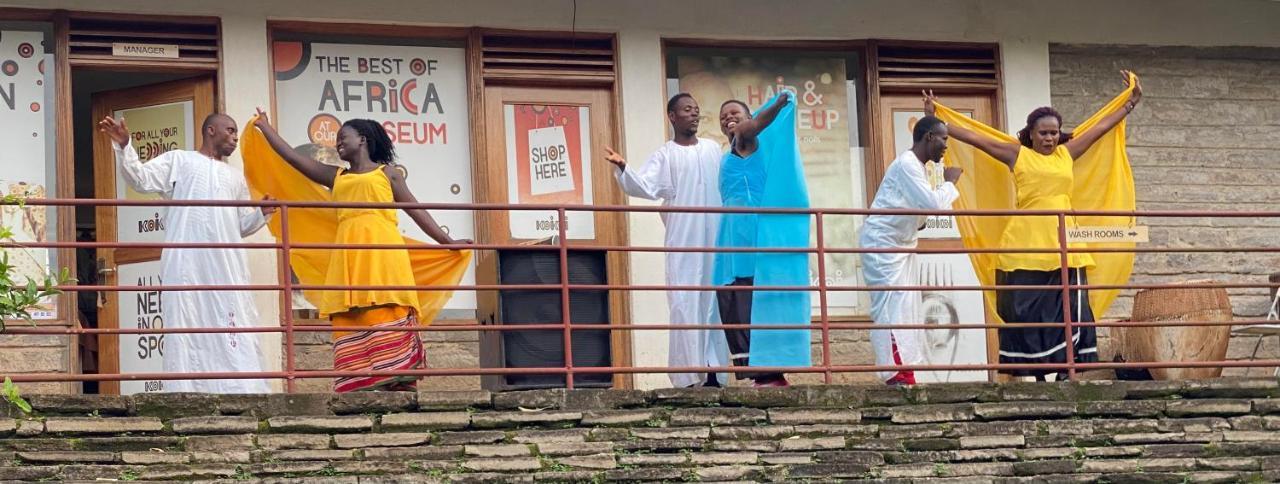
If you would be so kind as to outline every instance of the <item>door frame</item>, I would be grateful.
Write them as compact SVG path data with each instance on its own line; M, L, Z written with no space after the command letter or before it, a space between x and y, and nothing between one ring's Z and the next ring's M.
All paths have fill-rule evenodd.
M112 109L129 109L143 106L192 100L193 149L199 149L201 141L200 124L207 115L216 111L215 76L199 76L118 90L95 93L91 96L93 119L98 120L112 113L105 106L115 100L120 103ZM135 263L159 260L163 249L109 249L101 248L97 251L101 282L110 281L120 286L118 267L122 263ZM109 163L114 167L109 171L116 173L112 142L103 133L95 132L93 145L95 174L95 197L100 198L116 198L117 188L115 176L106 177L97 169ZM98 342L99 354L98 368L101 373L118 373L120 369L120 335L101 335ZM99 299L98 328L119 328L120 291ZM95 209L95 227L118 227L117 207L100 206ZM120 381L100 382L99 391L105 394L120 394ZM117 233L98 230L96 235L99 242L118 242ZM159 91L144 101L138 95L127 91L144 88ZM120 251L127 251L129 255L122 257Z
M879 110L876 121L881 128L874 141L878 148L885 155L874 160L879 162L867 165L867 172L875 174L874 184L868 184L878 188L886 171L897 155L894 145L893 113L895 109L915 104L923 111L921 95L901 91L883 93L879 98ZM960 91L938 94L941 99L949 98L956 103L948 106L960 112L973 111L975 118L987 124L996 123L998 118L995 112L996 104L989 94ZM999 336L997 328L986 328L987 363L998 362L999 352ZM918 243L919 248L927 249L962 248L962 243L957 237L946 239L921 239ZM985 323L994 321L994 308L987 307L984 300ZM988 371L988 379L994 381L1001 376L996 371ZM876 190L868 190L868 207L874 198ZM984 122L981 115L983 110L990 111ZM961 323L972 323L966 320ZM981 105L986 100L986 106Z
M217 110L222 110L224 96L221 18L214 16L156 15L96 12L73 10L14 7L0 7L0 16L13 21L49 22L53 25L54 79L54 135L58 141L54 149L55 177L50 195L62 199L76 199L73 92L72 79L73 70L92 69L114 71L212 74L216 75L215 104ZM214 28L212 52L216 62L189 62L174 59L118 58L71 56L72 21L87 21L131 22L181 22ZM79 351L81 335L77 332L81 327L76 293L67 292L57 296L57 319L36 323L42 326L64 326L73 330L68 346L66 369L78 373L82 372ZM53 229L58 241L76 241L75 206L58 206L53 208L57 222ZM57 264L72 274L77 273L76 248L64 247L55 249ZM68 393L78 393L81 388L80 382L66 382ZM97 129L90 125L80 129Z
M497 159L489 151L488 126L502 127L503 119L489 119L487 99L490 87L505 89L599 89L609 91L610 114L607 144L611 139L613 148L623 153L626 148L625 134L621 128L623 107L621 100L620 69L616 35L599 33L539 31L476 28L470 30L468 38L468 82L470 91L473 167L474 193L477 199L506 204L506 199L498 200L488 188L489 183L504 183L501 193L505 194L506 179L491 181L485 159L505 166L506 158ZM486 78L484 70L484 39L489 35L520 35L534 38L607 40L612 47L613 69L608 79L562 78L549 74L532 72L514 77ZM603 229L618 246L629 246L629 217L622 213L610 214L596 212L596 239L602 238ZM612 366L631 367L634 361L634 330L610 331ZM611 291L610 306L611 326L632 324L631 291ZM612 180L595 181L607 172L593 171L593 192L604 195L593 200L595 204L626 205L626 198ZM629 253L610 253L606 263L609 284L630 284L631 278ZM488 219L476 212L477 241L483 243L498 237ZM477 262L477 281L496 281L496 264ZM633 389L635 379L633 373L614 373L612 389ZM497 308L497 291L487 291L477 295L477 309ZM484 315L477 311L477 319L485 319ZM593 135L598 134L597 127L592 126ZM616 223L602 223L612 218ZM582 160L586 165L594 160ZM484 256L497 258L491 253ZM576 104L567 100L564 104ZM501 236L509 238L509 233Z
M474 165L476 183L473 187L477 198L496 203L507 203L510 198L507 185L512 173L507 173L507 162L505 140L505 107L510 104L547 104L581 106L605 104L609 111L603 121L599 111L592 111L590 120L592 158L582 160L583 166L591 166L592 204L626 205L626 197L613 179L611 170L600 165L602 147L616 145L616 124L609 122L617 116L607 89L586 87L572 88L534 87L499 85L486 88L487 103L479 108L490 121L481 137L486 139L488 155L485 160ZM624 212L591 212L595 230L594 240L573 240L574 246L625 246L629 231L628 218ZM508 211L488 211L483 213L477 212L477 239L483 243L525 243L531 241L511 238ZM611 361L612 366L630 366L633 351L631 331L610 331ZM628 266L630 253L624 252L608 252L606 260L607 285L626 284L629 280ZM609 311L611 325L626 324L630 321L628 291L609 291L618 297L612 295ZM477 263L477 282L496 283L496 253L486 251ZM487 291L477 297L482 319L491 320L486 314L495 314L500 311L497 291ZM630 389L634 377L628 373L615 373L614 388ZM507 101L512 98L530 101Z

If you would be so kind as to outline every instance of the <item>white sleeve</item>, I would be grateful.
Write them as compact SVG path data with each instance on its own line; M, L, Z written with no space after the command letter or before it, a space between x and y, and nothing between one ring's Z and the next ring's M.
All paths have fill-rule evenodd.
M909 205L916 208L941 210L950 208L959 195L958 190L952 182L944 182L936 190L931 188L924 174L923 166L916 163L909 172L905 170L901 172L906 176L907 180L901 180L902 192Z
M671 180L670 167L664 151L658 149L645 164L638 169L631 169L630 164L627 169L615 170L615 174L624 192L632 196L653 200L674 198L674 188Z
M240 223L240 229L241 237L247 237L258 231L265 225L267 221L260 207L250 206L237 207ZM250 200L248 189L243 179L239 179L238 196L238 200Z
M167 152L153 158L144 164L130 142L122 147L112 141L115 158L120 167L124 179L129 186L141 193L162 193L167 197L171 196L173 188L174 156L174 151Z

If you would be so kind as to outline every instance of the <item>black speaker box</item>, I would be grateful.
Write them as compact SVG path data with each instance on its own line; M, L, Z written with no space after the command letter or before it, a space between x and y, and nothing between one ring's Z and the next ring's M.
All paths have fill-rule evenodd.
M481 339L481 359L485 367L522 368L563 367L565 362L563 330L505 330L500 332L484 332L488 336ZM609 293L602 290L572 290L569 295L570 307L570 321L575 324L602 325L606 330L573 330L571 342L573 364L575 368L609 366L611 361L609 321ZM512 289L498 291L497 312L491 316L491 322L508 325L531 324L557 324L562 322L562 291L556 287L543 290ZM502 250L497 253L496 269L498 285L560 284L560 252L553 250ZM572 251L568 252L567 277L571 284L600 285L607 283L606 254L602 251ZM566 387L564 374L512 374L508 375L489 375L482 379L487 390L519 390ZM590 373L574 375L574 388L608 388L612 386L612 373Z

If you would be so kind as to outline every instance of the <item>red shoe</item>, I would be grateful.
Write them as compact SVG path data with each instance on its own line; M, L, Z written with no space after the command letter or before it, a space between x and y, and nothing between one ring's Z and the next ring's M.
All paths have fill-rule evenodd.
M886 384L892 386L899 386L914 385L917 383L913 371L900 371L892 378L886 381Z

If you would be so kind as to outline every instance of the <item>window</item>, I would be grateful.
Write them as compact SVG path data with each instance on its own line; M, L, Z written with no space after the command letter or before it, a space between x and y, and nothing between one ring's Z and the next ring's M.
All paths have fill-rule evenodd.
M54 45L52 24L43 22L0 22L0 145L5 147L7 161L0 176L0 195L13 195L25 198L48 198L55 193L57 149L55 141L56 84L54 80ZM0 211L1 225L11 228L15 242L47 242L56 239L56 210L43 206L4 205ZM10 264L16 267L17 281L27 278L40 279L56 264L56 250L29 247L18 249L6 249ZM49 298L31 313L37 319L57 319L56 298Z
M720 129L718 116L720 104L731 99L743 101L754 111L780 90L787 89L796 92L799 143L812 207L828 208L865 208L864 160L866 153L861 108L865 103L862 56L860 50L782 49L765 48L733 49L689 47L669 47L666 52L668 95L688 91L703 107L698 136L715 140L726 146L728 141ZM855 248L862 217L846 216L824 216L824 239L827 248ZM827 254L825 271L828 286L845 286L858 284L858 254ZM840 316L866 314L865 292L828 292L829 314ZM810 262L810 279L817 285L818 270L816 255ZM817 314L819 299L815 296L813 303Z

